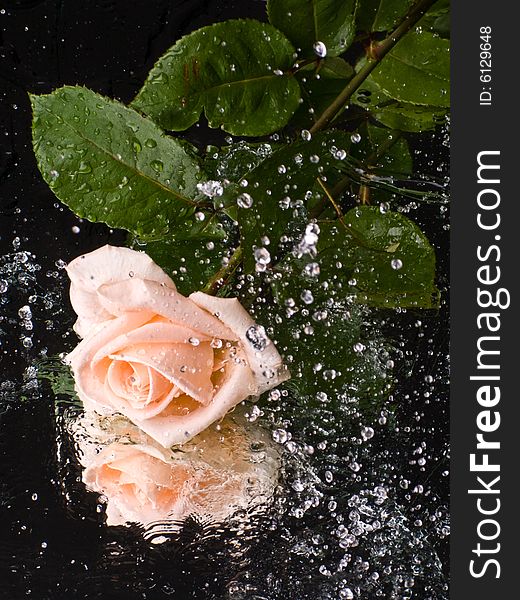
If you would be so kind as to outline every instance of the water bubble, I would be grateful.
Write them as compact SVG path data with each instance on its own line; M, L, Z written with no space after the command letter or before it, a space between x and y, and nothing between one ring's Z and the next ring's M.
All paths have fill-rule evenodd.
M311 263L306 264L303 270L303 274L308 277L317 277L320 273L320 268L319 264L315 262L311 262Z
M158 160L153 160L150 164L151 168L156 172L159 173L163 171L164 166L162 161Z
M240 195L239 195L237 199L237 204L240 208L247 209L251 208L253 204L253 199L248 193L244 193Z
M72 228L71 229L74 234L79 234L80 232L80 227L76 226L72 226Z
M246 332L246 337L256 351L264 351L269 342L269 340L266 334L264 327L256 324L249 327Z
M222 183L218 181L214 180L208 180L208 181L196 184L198 191L210 198L222 196L224 191Z
M356 132L351 135L351 141L356 144L360 142L362 138L360 134L357 132Z
M200 344L200 340L198 338L194 337L190 337L188 340L190 344L194 346L198 346Z
M401 269L403 266L403 262L399 259L392 259L391 264L392 269L397 270Z
M319 156L314 154L315 155L311 155L310 158L311 163L316 164L320 161L320 160Z
M21 319L28 320L32 318L32 313L31 309L28 305L24 305L26 306L22 306L18 311L18 314Z
M361 431L361 436L364 441L366 441L370 439L374 436L374 432L375 433L373 428L366 426L368 427L363 427Z
M254 249L254 257L255 261L257 264L266 265L270 263L271 261L271 257L269 252L266 248L262 247Z
M356 342L353 347L354 351L358 353L362 353L366 348L366 346L360 342Z
M327 49L326 45L322 42L320 41L316 41L313 45L313 49L315 54L320 58L322 58L326 57L327 53Z
M281 444L285 444L285 443L288 439L288 432L283 429L277 429L272 432L272 437L274 441Z
M340 149L335 152L334 157L339 160L343 160L346 158L347 154L347 153L344 149Z
M305 304L311 304L314 300L313 293L309 290L303 290L300 297Z
M197 212L196 212L194 216L197 221L201 222L205 220L205 215L203 212L199 211Z
M8 282L2 279L0 279L0 293L5 293L8 289Z
M301 131L301 138L305 141L310 141L312 137L312 135L310 131L305 129Z

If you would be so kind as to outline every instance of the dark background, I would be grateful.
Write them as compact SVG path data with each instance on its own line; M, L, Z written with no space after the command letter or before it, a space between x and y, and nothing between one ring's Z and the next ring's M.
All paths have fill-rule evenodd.
M127 103L136 93L156 59L181 36L207 24L243 16L265 19L264 0L141 0L15 0L1 4L0 21L0 256L20 250L35 254L14 270L21 283L0 296L0 380L22 382L22 386L3 385L4 403L0 405L0 600L35 598L39 600L123 599L128 600L174 598L262 600L267 597L246 590L232 532L220 535L218 543L199 544L212 532L194 523L188 526L178 547L158 547L151 551L137 527L124 530L103 527L97 508L96 494L86 494L78 481L80 467L72 461L58 462L54 448L57 436L52 394L40 394L26 368L42 351L52 357L72 344L67 332L74 321L66 297L67 282L56 261L66 261L106 243L122 244L123 233L109 231L106 226L82 222L57 200L39 174L32 151L30 130L31 118L27 93L47 93L64 84L80 84ZM446 460L447 412L446 379L447 316L445 305L440 314L422 314L420 328L415 314L403 315L389 324L389 335L406 335L398 394L402 400L399 442L389 432L388 446L396 449L396 470L424 486L428 493L406 502L410 518L435 516L439 502L447 496ZM315 576L320 563L303 556L297 565L279 560L290 553L284 530L270 531L264 522L263 544L251 543L247 564L262 564L257 577L272 591L268 599L307 600L337 599L335 592L326 593L327 585ZM448 231L428 207L413 214L437 249L441 287L447 283ZM449 153L440 133L436 139L411 139L418 171L439 176L437 169ZM32 349L21 348L17 308L26 304L30 290L39 296L33 306L34 324ZM200 127L192 128L187 136L200 146L220 140L223 134ZM413 450L427 438L432 467L425 470L413 462ZM432 578L429 593L417 586L413 599L445 598L443 583ZM418 408L415 401L433 386L424 381L427 374L435 376L435 398ZM448 569L446 540L431 540ZM59 454L73 457L65 435ZM273 573L288 583L278 585L268 580ZM49 287L66 290L49 297ZM301 525L317 531L319 524L311 522ZM1 335L14 326L14 335ZM406 490L396 490L405 499ZM373 597L367 591L362 600Z

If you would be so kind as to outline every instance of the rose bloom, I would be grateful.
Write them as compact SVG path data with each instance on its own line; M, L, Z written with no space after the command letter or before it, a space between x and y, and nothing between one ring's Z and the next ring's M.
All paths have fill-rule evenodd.
M87 413L69 426L79 450L79 460L84 468L83 480L89 490L102 494L106 497L107 525L112 526L134 522L147 526L147 537L158 536L178 529L181 521L190 515L196 515L222 522L239 509L244 510L267 503L273 494L278 476L280 456L264 430L258 427L252 428L241 422L240 415L225 419L218 427L210 427L183 446L182 451L169 451L160 446L122 417L95 417L93 413Z
M185 443L249 396L257 396L288 378L289 374L273 344L236 299L224 299L197 292L186 298L177 291L174 283L146 254L129 249L107 245L72 261L66 268L71 281L70 300L78 317L74 328L83 341L66 357L74 373L76 390L85 407L103 414L120 412L165 447Z

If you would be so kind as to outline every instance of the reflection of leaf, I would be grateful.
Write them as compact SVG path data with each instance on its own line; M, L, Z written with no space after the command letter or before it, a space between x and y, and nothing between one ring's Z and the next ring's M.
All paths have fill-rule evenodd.
M57 197L79 215L93 221L102 221L111 226L124 228L139 234L160 235L176 227L183 227L193 214L195 202L191 199L197 195L196 184L201 174L198 161L188 144L166 137L157 126L131 109L82 87L64 87L48 95L31 97L34 115L33 130L34 149L40 170Z
M427 239L417 226L405 216L395 212L382 213L379 207L359 206L349 211L341 221L327 221L319 223L320 231L316 258L297 259L293 256L288 257L278 268L285 275L280 282L274 282L277 298L283 299L289 295L298 297L298 290L306 286L317 296L323 295L325 289L328 297L338 300L350 298L375 307L390 308L402 307L435 308L439 306L439 293L435 285L435 254ZM320 276L309 279L306 275L305 265L314 260L320 267Z
M266 236L270 239L269 251L273 256L278 250L282 236L297 235L305 221L306 215L306 206L313 195L317 178L329 175L333 177L342 162L337 152L348 148L351 139L346 133L335 131L320 132L309 141L298 141L275 152L272 156L261 163L244 178L248 185L241 187L241 192L249 195L252 200L251 208L238 208L238 218L246 267L249 271L254 267L253 246L263 246L262 239Z
M220 127L235 135L263 135L275 131L286 124L298 106L300 94L298 83L288 71L292 67L294 49L284 35L270 25L251 20L231 20L200 29L182 38L159 60L151 71L143 87L133 102L133 107L145 113L165 129L184 130L197 121L203 109L211 127Z
M314 42L321 41L326 45L328 56L337 56L346 50L353 40L355 32L355 14L358 0L268 0L268 13L270 22L276 27L285 33L290 40L300 49L304 55L311 55Z
M431 106L448 107L450 103L449 68L449 41L438 37L431 33L412 31L407 34L387 55L380 64L372 73L370 77L381 89L385 94L399 101Z

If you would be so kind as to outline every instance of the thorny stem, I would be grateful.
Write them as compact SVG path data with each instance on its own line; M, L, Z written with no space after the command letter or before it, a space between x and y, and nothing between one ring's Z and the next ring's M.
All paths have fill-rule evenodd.
M392 33L379 43L373 43L370 49L366 64L361 68L327 109L322 114L310 130L311 134L319 131L328 125L343 108L345 106L352 95L367 78L370 74L380 63L387 54L418 21L426 13L436 0L418 0L399 24Z
M213 296L218 290L221 287L227 282L239 265L242 259L242 247L238 246L228 261L206 284L202 291Z

